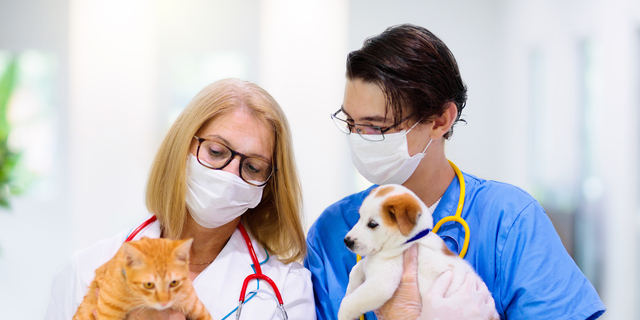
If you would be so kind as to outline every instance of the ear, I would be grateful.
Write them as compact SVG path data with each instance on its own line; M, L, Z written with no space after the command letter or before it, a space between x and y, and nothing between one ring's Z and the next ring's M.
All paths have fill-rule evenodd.
M454 123L457 117L457 105L453 102L448 102L445 107L443 114L435 118L433 121L432 133L431 138L434 139L439 139L443 137L450 130Z
M125 242L122 246L123 254L124 252L125 265L128 267L134 267L139 266L143 264L143 253L137 248L129 242Z
M173 250L173 254L177 260L182 261L186 263L188 263L189 259L189 254L191 246L193 242L193 238L190 238L186 240L182 240L181 243L176 246Z
M382 203L382 217L384 222L392 225L396 223L403 236L408 236L415 226L421 211L420 206L416 199L407 193L391 196Z

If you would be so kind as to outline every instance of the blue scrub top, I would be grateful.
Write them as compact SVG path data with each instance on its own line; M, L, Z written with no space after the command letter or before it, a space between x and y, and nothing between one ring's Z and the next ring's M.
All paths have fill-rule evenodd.
M508 184L480 179L468 174L463 174L466 185L465 201L462 216L468 223L471 234L469 248L465 258L483 279L494 298L497 310L502 319L595 319L604 313L605 307L594 288L566 251L550 220L539 203L523 190ZM329 206L312 226L307 237L308 255L303 263L312 273L317 315L319 320L336 319L340 304L346 291L349 273L356 262L356 255L346 248L343 239L359 218L358 210L364 199L375 186L366 190L349 196ZM454 216L459 198L460 189L459 180L455 177L444 194L433 215L435 223L446 216ZM438 232L453 252L459 252L464 242L464 228L458 223L450 222L443 225ZM366 314L367 319L376 319L372 312Z

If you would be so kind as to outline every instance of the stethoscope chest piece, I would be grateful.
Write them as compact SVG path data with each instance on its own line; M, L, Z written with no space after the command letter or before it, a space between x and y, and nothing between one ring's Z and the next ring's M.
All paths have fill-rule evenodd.
M242 312L242 308L244 304L244 299L243 301L239 301L238 307L236 311L236 320L240 320L241 312ZM282 315L283 320L288 320L288 316L283 304L278 304L278 308L280 311ZM271 296L277 301L277 299L274 295L267 291L263 290L256 290L248 292L248 294L261 292L259 293L265 293Z

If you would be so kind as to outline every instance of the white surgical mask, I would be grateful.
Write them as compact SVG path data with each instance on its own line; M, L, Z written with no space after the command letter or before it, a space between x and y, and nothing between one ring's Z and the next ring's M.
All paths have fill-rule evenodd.
M187 182L186 202L189 213L198 224L206 228L216 228L228 223L244 213L250 208L254 208L260 203L264 186L260 187L250 185L234 174L221 170L214 170L207 168L200 164L195 156L189 154L186 170Z
M350 134L346 136L351 150L352 161L361 175L374 184L402 184L411 176L424 156L427 149L433 140L430 140L424 150L420 153L410 156L408 150L407 134L417 125L417 123L408 130L384 135L384 140L380 141L371 141L365 140L357 134Z

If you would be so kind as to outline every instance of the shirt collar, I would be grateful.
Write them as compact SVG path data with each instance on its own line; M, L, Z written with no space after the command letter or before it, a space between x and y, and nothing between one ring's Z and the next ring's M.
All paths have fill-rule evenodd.
M233 245L236 249L243 257L249 264L253 264L249 251L247 244L244 239L239 229L236 229L229 240L229 243L226 245ZM268 257L267 253L261 244L254 238L248 229L247 232L251 241L258 260L262 264L267 261Z
M440 199L438 204L433 213L434 224L441 220L443 218L447 216L451 216L455 215L458 202L460 194L460 184L457 177L454 177L447 189L443 195Z

